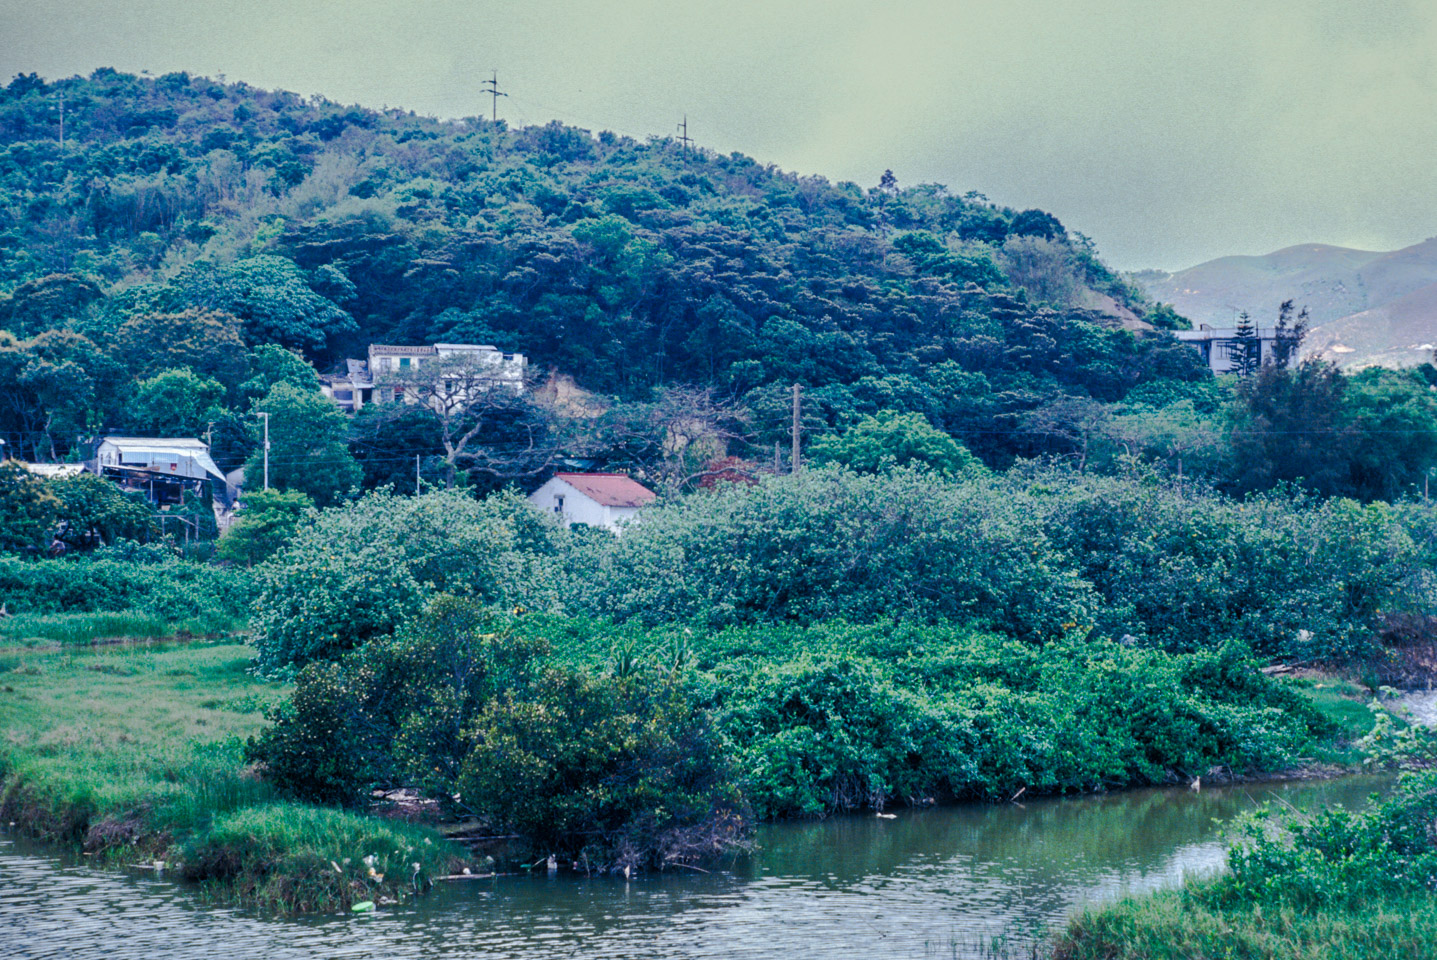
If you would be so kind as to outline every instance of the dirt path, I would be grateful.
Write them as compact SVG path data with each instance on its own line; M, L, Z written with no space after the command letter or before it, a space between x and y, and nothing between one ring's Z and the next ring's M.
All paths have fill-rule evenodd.
M1412 722L1429 727L1437 727L1437 691L1413 691L1402 695L1396 702L1406 711L1409 718Z

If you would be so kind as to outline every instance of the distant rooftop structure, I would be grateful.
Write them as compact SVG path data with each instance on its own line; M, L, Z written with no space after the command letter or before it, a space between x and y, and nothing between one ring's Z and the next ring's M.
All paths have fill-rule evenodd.
M616 507L636 507L646 505L656 499L657 495L626 475L615 473L560 473L554 475L603 506Z
M214 480L223 485L225 478L211 458L208 447L204 442L191 438L171 438L107 436L98 444L95 461L96 472L118 482L127 489L144 490L151 501L162 504L181 502L184 490L200 495L205 480Z
M1213 373L1227 373L1237 371L1241 343L1235 327L1218 328L1201 323L1196 330L1174 331L1174 337L1198 350ZM1273 363L1276 344L1280 339L1272 328L1264 329L1253 326L1258 345L1258 366Z
M625 523L631 521L641 508L658 499L655 494L626 475L614 473L583 473L564 472L556 474L528 498L540 509L555 514L563 525L581 524L593 527L603 527L617 532Z
M523 390L527 364L525 355L504 353L492 345L439 343L431 345L395 345L373 344L368 347L367 360L347 359L344 363L344 371L320 376L322 392L347 412L356 412L365 405L378 402L417 402L417 398L385 383L440 359L463 357L487 369L484 376L498 386L507 386L517 391Z

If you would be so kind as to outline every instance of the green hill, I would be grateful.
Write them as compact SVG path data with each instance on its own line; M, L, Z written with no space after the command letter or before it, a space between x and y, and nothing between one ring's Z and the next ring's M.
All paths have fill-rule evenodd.
M122 370L105 372L88 359L91 406L66 433L35 399L27 411L0 411L12 448L44 457L124 418L106 394L118 378L153 374L152 362L117 341L119 328L134 317L210 310L234 319L245 349L271 342L300 351L323 369L373 343L480 342L524 353L542 368L571 376L586 390L636 400L674 383L716 388L756 411L755 443L780 435L784 392L793 381L807 385L820 429L883 408L918 411L992 460L1047 450L1057 441L1014 429L1024 413L1068 397L1117 400L1136 384L1161 376L1201 377L1187 350L1164 337L1134 337L1145 302L1100 262L1089 243L1040 210L1015 211L935 185L903 186L889 179L872 188L788 173L748 158L552 124L515 129L480 118L444 121L397 110L378 111L181 74L146 79L104 69L53 83L22 74L0 92L0 211L0 324L20 342L57 329L81 336ZM54 363L77 355L73 343L49 348ZM58 97L65 102L65 144L59 142ZM245 369L216 377L233 391Z

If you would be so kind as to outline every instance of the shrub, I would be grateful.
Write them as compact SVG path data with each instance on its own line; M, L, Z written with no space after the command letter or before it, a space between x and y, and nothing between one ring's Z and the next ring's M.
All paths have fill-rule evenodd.
M380 639L333 662L314 663L301 670L292 700L271 715L274 726L247 744L247 757L264 764L267 777L283 794L356 807L374 786L413 785L454 812L477 816L497 830L516 830L541 853L556 853L596 870L655 867L707 858L742 843L749 827L721 740L677 677L589 675L569 667L543 665L546 644L497 627L478 603L444 596L395 636Z
M252 593L251 579L245 572L167 558L149 562L113 557L113 547L85 557L37 561L0 557L0 593L12 613L136 612L173 621L201 618L214 619L244 619ZM140 548L147 557L156 552Z
M564 534L517 495L501 494L477 502L461 491L443 491L407 498L378 490L353 503L325 510L299 532L285 549L256 569L260 588L252 626L262 668L272 671L331 657L390 633L399 623L417 614L430 597L446 592L501 605L552 606L557 602L553 557Z
M275 725L247 746L248 756L265 764L268 777L287 795L354 807L363 802L370 787L402 780L446 799L452 793L468 725L485 704L505 690L526 684L546 646L497 629L491 615L475 602L441 596L423 615L397 634L352 652L338 661L313 663L299 672L293 698L270 716Z
M1101 597L1097 620L1100 632L1149 637L1173 649L1192 649L1237 637L1265 656L1301 659L1346 659L1371 653L1378 611L1400 600L1422 557L1392 507L1277 493L1236 501L1193 486L1183 488L1142 477L1106 478L1059 473L1038 475L1014 494L1030 500L1047 534Z
M1035 519L988 479L949 483L926 471L907 469L873 477L827 468L764 481L753 487L730 485L712 494L691 497L655 509L600 552L591 603L596 610L622 619L637 618L648 624L675 621L716 625L843 618L858 621L892 617L973 620L1021 637L1040 639L1058 635L1064 621L1086 622L1090 591L1064 564Z
M553 852L592 870L650 869L709 859L743 843L749 827L728 758L705 713L697 709L680 682L643 673L619 677L552 668L525 692L512 690L488 704L470 729L471 744L457 782L465 804L487 821L523 835L537 852Z

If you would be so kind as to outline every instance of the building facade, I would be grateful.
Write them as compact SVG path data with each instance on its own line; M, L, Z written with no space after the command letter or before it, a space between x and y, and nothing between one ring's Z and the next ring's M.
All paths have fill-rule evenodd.
M612 473L559 473L529 495L529 500L539 509L552 514L564 525L582 524L618 532L625 523L632 521L641 509L656 500L656 494L625 475Z
M1238 338L1236 328L1216 328L1202 323L1196 330L1173 331L1176 338L1197 350L1212 371L1217 374L1235 372L1238 368L1243 342ZM1258 357L1258 367L1272 362L1280 339L1273 329L1254 328Z
M401 401L412 403L419 402L414 392L403 390L394 383L429 364L444 362L463 365L471 378L476 376L489 388L500 387L518 392L524 389L527 361L524 355L504 353L491 345L441 344L412 346L373 344L369 346L366 360L346 359L343 371L320 376L322 392L347 412L354 412L371 403Z

